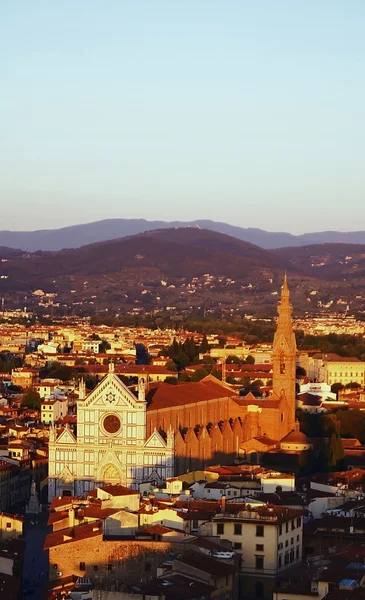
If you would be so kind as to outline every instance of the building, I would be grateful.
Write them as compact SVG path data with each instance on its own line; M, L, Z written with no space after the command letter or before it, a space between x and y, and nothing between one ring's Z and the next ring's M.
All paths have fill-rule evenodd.
M51 427L49 445L49 501L55 496L70 495L83 495L98 486L109 484L119 484L135 488L144 481L153 481L159 484L174 475L174 434L171 429L163 436L156 430L146 436L146 408L144 378L141 379L137 398L114 372L114 366L111 362L108 374L86 398L85 385L81 384L79 399L77 403L77 435L67 425L58 436L55 429Z
M271 598L277 575L289 567L300 563L302 559L302 549L303 527L302 510L280 506L268 505L251 507L247 504L245 509L237 514L224 513L216 515L213 519L213 534L230 541L233 545L234 550L241 554L241 563L240 570L243 575L241 582L241 597Z
M18 386L24 389L27 389L34 386L38 380L38 371L33 369L25 368L17 368L12 370L11 377L11 385Z
M317 353L310 358L308 374L309 378L315 381L327 383L330 386L336 383L340 383L344 385L355 382L363 386L365 381L365 362L355 357L342 357L333 353L325 354Z
M68 408L68 402L66 398L54 398L56 399L43 400L41 406L41 423L48 425L54 425L56 421L62 418L67 414Z
M149 436L155 429L166 433L171 427L175 432L175 459L176 473L180 474L190 470L203 469L208 465L231 462L240 455L255 456L276 444L290 432L297 429L298 425L295 420L296 345L291 316L292 312L286 276L285 278L278 308L279 317L273 347L273 395L263 398L256 398L251 392L242 397L230 386L210 376L197 383L186 383L174 386L163 383L151 384L148 394L147 431Z

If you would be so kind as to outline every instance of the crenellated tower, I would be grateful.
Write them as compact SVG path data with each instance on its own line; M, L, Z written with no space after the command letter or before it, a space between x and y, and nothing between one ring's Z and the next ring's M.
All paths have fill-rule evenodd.
M292 323L292 314L293 308L290 302L290 297L286 273L281 292L281 298L278 307L278 318L276 331L273 344L273 394L280 398L282 402L281 428L284 435L289 432L296 429L295 417L296 375L296 341Z

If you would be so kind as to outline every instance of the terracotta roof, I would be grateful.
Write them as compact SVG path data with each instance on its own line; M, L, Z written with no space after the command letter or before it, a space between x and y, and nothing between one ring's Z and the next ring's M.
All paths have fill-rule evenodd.
M76 526L71 528L63 529L59 531L48 534L45 539L44 548L45 550L53 547L72 542L94 537L98 537L103 535L102 521L97 521L90 524Z
M233 573L235 568L235 566L224 563L220 561L196 552L189 553L184 553L184 555L178 559L178 562L182 563L188 566L199 570L209 574L215 578L219 578L224 577Z
M113 485L109 484L111 485L100 486L89 493L88 496L97 497L97 490L99 489L113 496L120 496L139 495L139 492L118 484Z
M149 405L147 410L153 410L206 401L214 399L232 397L236 402L239 397L234 389L232 389L213 377L207 377L199 382L179 384L174 386L162 382L157 384L152 384L149 392L147 398Z

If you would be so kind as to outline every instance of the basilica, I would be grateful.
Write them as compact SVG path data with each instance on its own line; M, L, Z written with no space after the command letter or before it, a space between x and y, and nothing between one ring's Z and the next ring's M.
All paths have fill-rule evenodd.
M67 426L58 437L54 428L50 429L48 495L50 501L54 496L65 495L82 495L102 484L122 484L128 487L135 487L143 481L152 481L158 484L174 474L174 432L169 430L163 438L156 430L146 437L146 414L145 381L140 379L137 398L114 372L114 365L111 363L109 373L90 394L85 397L85 388L82 382L77 406L77 435Z
M298 428L295 418L296 341L292 326L292 309L287 281L285 277L278 309L278 321L273 346L273 389L270 397L256 398L252 393L242 396L230 386L210 376L197 383L174 385L162 382L151 383L146 396L144 378L140 379L137 397L126 387L115 373L113 363L107 375L87 397L82 383L77 404L77 434L67 427L58 435L55 429L51 428L49 446L49 499L56 495L82 495L98 485L112 483L136 488L140 482L150 481L159 484L171 476L217 463L226 464L237 458L280 446L281 441Z

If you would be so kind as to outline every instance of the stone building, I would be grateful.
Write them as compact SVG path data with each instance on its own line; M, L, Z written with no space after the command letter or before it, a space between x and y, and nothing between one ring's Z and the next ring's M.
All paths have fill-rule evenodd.
M49 502L54 496L65 495L82 495L103 484L122 484L129 487L136 487L140 482L149 480L160 483L174 474L174 435L171 429L163 436L155 430L146 437L146 406L144 380L140 380L138 398L126 387L114 372L114 365L111 363L109 373L89 395L85 398L85 386L81 384L80 397L77 403L77 435L67 425L58 436L54 427L50 430L49 453L49 487L48 492Z
M285 277L278 309L278 319L273 348L273 392L269 397L256 398L251 392L242 398L232 387L210 376L197 383L188 383L176 386L160 383L151 388L148 394L147 431L150 435L156 428L162 434L172 428L175 432L175 467L178 474L217 463L228 464L238 456L254 456L276 445L290 432L297 429L295 418L295 397L296 343L292 325L292 309L286 277Z

